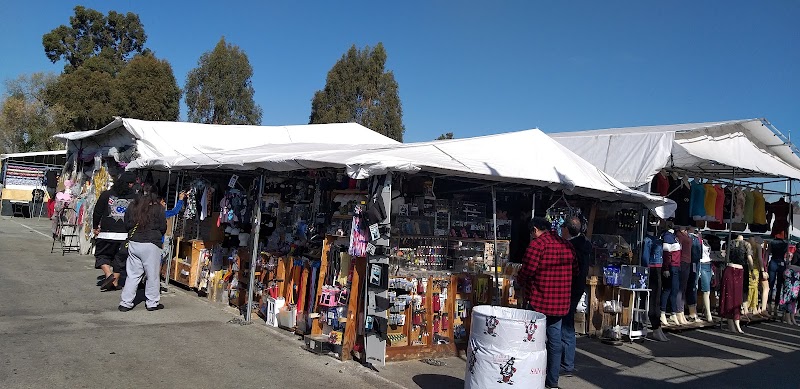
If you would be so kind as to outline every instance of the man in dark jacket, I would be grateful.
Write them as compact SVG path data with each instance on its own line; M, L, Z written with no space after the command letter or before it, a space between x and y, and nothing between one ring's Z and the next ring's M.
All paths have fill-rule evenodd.
M126 172L118 177L112 188L101 193L97 200L93 214L93 226L95 238L95 268L103 270L105 278L100 286L102 290L114 289L115 282L119 279L120 273L124 271L125 260L120 258L118 252L127 239L128 235L124 220L124 216L129 204L136 197L133 188L135 181L135 174Z
M561 332L563 348L563 354L561 364L564 376L572 376L575 370L574 363L576 346L575 327L575 322L574 318L577 306L586 288L586 280L590 266L592 250L592 245L581 232L582 230L582 223L580 218L574 216L568 218L562 227L562 236L570 242L574 248L578 266L578 272L574 275L571 292L570 309L566 316L562 319L561 328Z

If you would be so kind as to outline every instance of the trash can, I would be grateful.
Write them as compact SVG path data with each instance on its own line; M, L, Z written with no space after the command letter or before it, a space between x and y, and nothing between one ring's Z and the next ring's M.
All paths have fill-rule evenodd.
M494 306L483 305L475 307L472 311L471 331L467 351L467 366L465 378L465 389L471 389L519 387L526 388L544 388L547 361L546 348L546 316L534 311Z

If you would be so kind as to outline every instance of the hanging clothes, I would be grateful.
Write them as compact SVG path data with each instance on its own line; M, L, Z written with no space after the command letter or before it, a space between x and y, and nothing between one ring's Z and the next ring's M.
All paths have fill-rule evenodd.
M733 191L735 197L733 207L734 211L733 220L734 223L739 223L743 222L745 205L746 201L746 197L744 192L741 188L737 187Z
M715 218L716 210L716 203L717 193L713 185L709 184L704 184L705 193L704 202L705 214L705 218L700 220L716 221L716 216Z
M748 190L744 190L745 201L744 202L743 222L750 224L754 223L754 196L752 191Z
M670 190L669 180L667 178L662 172L658 172L654 177L651 183L651 187L650 191L664 197L668 195Z
M723 191L723 195L724 199L723 204L722 220L727 223L731 223L734 221L733 202L734 192L731 186L726 186Z
M753 203L753 223L758 224L767 224L766 213L766 205L764 197L762 192L758 191L753 191L754 202Z
M696 178L691 185L690 210L690 214L694 220L702 220L706 215L706 211L704 205L705 198L706 194L704 185L700 183Z
M723 188L718 184L713 186L716 193L715 212L715 221L722 222L724 218L724 213L725 193Z
M685 225L689 223L691 219L690 214L690 187L684 186L681 180L677 180L670 176L668 178L670 191L667 197L676 202L677 207L674 216L672 220L679 225Z
M768 217L768 223L774 214L774 220L772 227L771 235L774 239L780 232L783 232L785 237L788 236L787 233L789 226L788 217L791 212L791 205L782 198L778 199L780 200L767 205Z

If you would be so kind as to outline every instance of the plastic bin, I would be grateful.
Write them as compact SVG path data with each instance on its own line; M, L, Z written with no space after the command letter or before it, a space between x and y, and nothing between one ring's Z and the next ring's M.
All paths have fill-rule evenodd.
M519 387L526 388L544 388L547 361L546 344L546 318L543 314L529 310L484 305L475 307L472 311L471 331L467 353L467 366L465 378L465 388L469 389Z

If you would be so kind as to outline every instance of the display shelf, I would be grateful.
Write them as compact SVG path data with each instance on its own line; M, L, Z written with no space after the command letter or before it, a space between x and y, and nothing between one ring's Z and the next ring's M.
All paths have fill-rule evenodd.
M360 190L356 189L346 189L342 190L332 190L331 193L335 195L336 194L359 194L367 196L366 195L368 194L367 191Z

